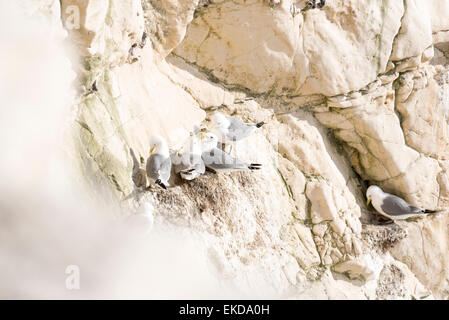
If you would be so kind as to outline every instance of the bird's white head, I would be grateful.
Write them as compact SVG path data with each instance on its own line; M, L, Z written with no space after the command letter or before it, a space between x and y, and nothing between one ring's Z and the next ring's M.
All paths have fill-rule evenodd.
M371 185L367 190L366 192L367 204L368 206L374 197L377 195L382 194L383 192L381 188L375 185Z
M230 123L229 121L223 114L219 113L215 113L212 117L212 121L215 128L221 129L228 128Z
M151 140L150 154L160 154L165 156L169 156L169 152L167 144L165 140L162 136L158 135L154 135Z
M214 134L210 132L200 133L201 146L202 152L205 152L217 147L218 139L218 137Z

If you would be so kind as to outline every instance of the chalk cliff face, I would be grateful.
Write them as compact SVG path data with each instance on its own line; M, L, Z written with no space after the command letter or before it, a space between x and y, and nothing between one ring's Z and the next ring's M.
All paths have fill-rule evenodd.
M63 0L47 2L60 18L81 58L77 72L78 98L73 133L77 167L91 187L107 190L124 211L142 201L152 202L161 218L160 223L187 226L199 234L209 249L209 258L222 277L256 288L259 277L264 277L278 297L303 298L406 299L449 298L449 215L442 214L396 225L381 225L373 210L366 207L364 195L368 183L376 184L416 205L428 208L447 208L449 204L449 130L448 123L449 93L449 2L444 0L328 0L324 8L306 10L306 1L274 0ZM151 136L156 133L163 135L172 149L180 148L195 126L207 126L215 109L248 121L268 123L234 149L240 159L264 164L260 172L206 175L186 184L175 177L168 191L156 189L134 196L131 177L132 163L129 148L146 159Z

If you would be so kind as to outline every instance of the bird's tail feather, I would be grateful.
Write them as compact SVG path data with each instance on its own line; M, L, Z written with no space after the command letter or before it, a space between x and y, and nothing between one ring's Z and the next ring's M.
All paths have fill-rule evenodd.
M262 165L260 164L254 163L250 163L252 164L248 165L248 168L251 170L260 170Z
M206 166L205 170L214 174L217 174L217 171L212 168L208 166Z
M445 210L432 210L426 209L425 208L424 213L431 214L443 212Z

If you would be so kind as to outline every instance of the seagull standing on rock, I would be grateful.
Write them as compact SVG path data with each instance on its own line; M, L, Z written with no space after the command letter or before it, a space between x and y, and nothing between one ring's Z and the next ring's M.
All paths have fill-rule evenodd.
M147 161L146 170L147 175L151 182L152 181L164 189L167 189L167 186L169 186L168 181L170 177L171 171L171 165L172 165L168 146L165 139L158 135L154 135L152 139L150 151L150 155Z
M378 186L373 185L368 188L366 193L367 201L367 206L371 203L378 213L392 220L403 220L423 215L441 212L441 210L428 210L413 206L408 203L403 199L399 197L385 192Z
M215 172L243 171L250 170L257 170L261 169L261 164L252 163L248 164L231 156L231 155L216 147L217 145L218 139L216 135L210 132L206 133L202 133L201 137L202 143L202 158L204 162L206 167Z
M215 113L212 118L214 128L216 132L219 136L225 140L230 141L238 141L248 136L253 132L264 125L264 122L254 123L246 123L239 119L234 117L226 116L220 113Z

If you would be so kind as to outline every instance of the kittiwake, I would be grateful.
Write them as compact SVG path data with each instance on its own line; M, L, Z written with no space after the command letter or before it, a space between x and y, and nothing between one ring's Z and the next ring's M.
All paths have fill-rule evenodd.
M205 165L201 157L202 151L201 144L196 135L191 138L189 145L188 150L175 153L173 162L174 164L175 173L179 173L181 177L186 180L192 180L196 178L205 172Z
M217 113L212 116L213 126L215 132L218 136L224 140L233 141L238 141L248 136L257 129L264 125L264 122L255 123L246 123L239 119L234 117L226 116L220 113Z
M253 170L257 170L261 169L261 164L254 163L248 164L231 156L231 155L216 147L217 145L218 139L216 135L212 133L208 132L201 135L202 145L202 158L204 162L206 167L214 171L220 172L233 171Z
M150 155L147 161L146 170L147 175L151 183L152 181L160 186L165 189L169 186L168 181L170 177L171 171L171 165L172 165L169 152L169 149L165 140L160 135L154 135L152 139L150 151Z
M401 198L397 196L384 192L379 186L371 185L367 190L366 194L367 200L367 206L371 202L376 211L382 215L392 220L402 220L426 214L441 212L437 210L430 210L424 209L411 205Z

